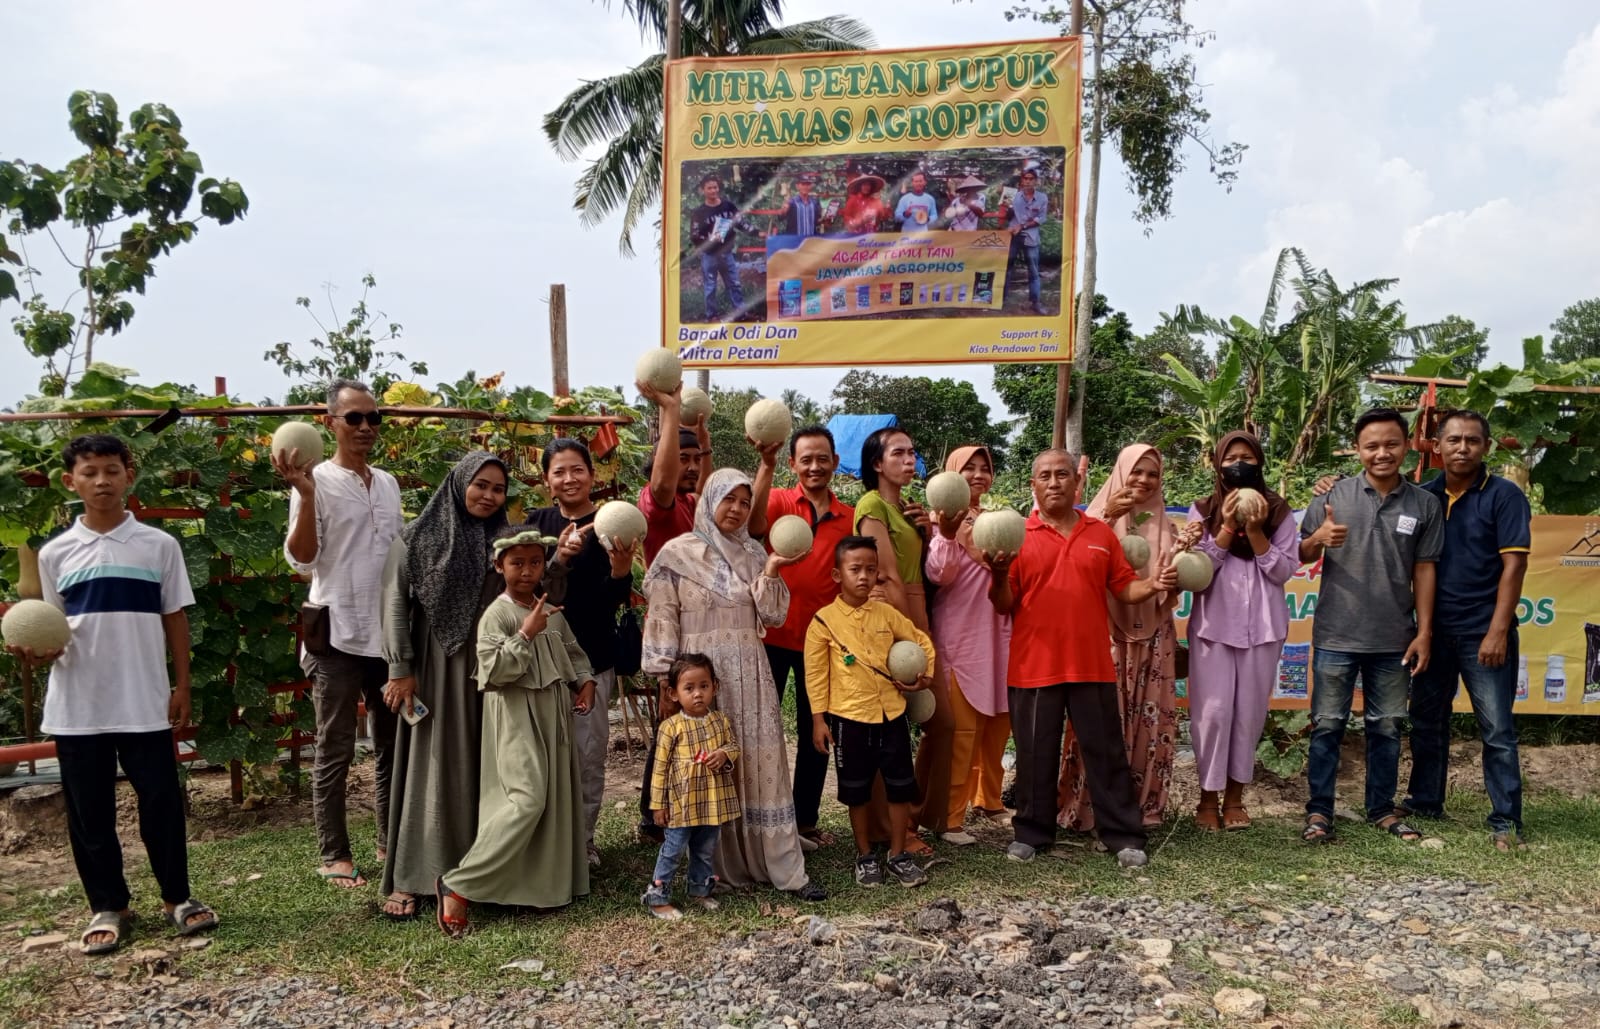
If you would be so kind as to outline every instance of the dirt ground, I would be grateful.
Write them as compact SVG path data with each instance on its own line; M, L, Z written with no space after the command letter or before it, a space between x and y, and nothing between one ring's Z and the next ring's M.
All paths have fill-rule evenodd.
M19 888L50 889L70 881L75 875L68 849L65 816L59 793L26 803L14 794L0 799L0 909L12 902ZM189 780L190 840L199 842L236 837L259 828L310 825L309 785L300 797L250 797L244 809L231 803L228 775L222 769L192 773ZM1572 797L1600 793L1600 744L1524 748L1521 755L1526 786L1531 792L1555 791ZM1304 777L1285 780L1263 771L1245 796L1250 811L1267 816L1292 816L1301 812L1307 795ZM635 736L632 749L623 749L621 732L616 732L607 777L607 806L637 803L644 756ZM1459 741L1452 746L1450 777L1452 790L1482 792L1480 743ZM1362 740L1358 734L1346 739L1340 790L1341 804L1352 810L1360 809ZM1169 800L1169 815L1182 816L1192 811L1198 797L1193 758L1179 758ZM126 782L119 785L119 829L130 863L141 862L135 803ZM350 812L372 811L373 765L368 760L353 767L349 782ZM824 817L843 816L830 796L825 798ZM1409 774L1408 760L1403 756L1400 780L1402 790Z

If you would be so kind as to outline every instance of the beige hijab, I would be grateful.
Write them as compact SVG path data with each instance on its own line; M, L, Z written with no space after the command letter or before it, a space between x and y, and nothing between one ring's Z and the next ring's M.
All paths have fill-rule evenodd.
M1117 536L1138 534L1150 545L1151 557L1145 574L1153 574L1172 560L1176 550L1176 531L1166 514L1164 498L1164 466L1160 451L1146 444L1133 444L1123 449L1110 476L1086 508L1089 516L1104 519L1108 498L1125 487L1135 465L1147 455L1152 456L1163 475L1163 485L1141 504L1109 524ZM1135 605L1127 605L1112 596L1108 605L1115 636L1122 640L1142 640L1151 637L1163 623L1169 598L1165 593ZM1147 512L1151 515L1136 528L1134 522L1138 515Z

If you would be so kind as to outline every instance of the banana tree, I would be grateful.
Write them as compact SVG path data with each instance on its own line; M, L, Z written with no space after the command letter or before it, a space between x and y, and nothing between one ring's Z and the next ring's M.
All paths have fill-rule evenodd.
M1203 454L1212 454L1220 437L1239 418L1239 402L1238 385L1242 364L1241 347L1231 340L1227 344L1216 374L1210 381L1203 380L1170 353L1161 355L1169 370L1168 374L1148 373L1176 396L1185 410L1182 419L1183 429L1162 444L1181 439L1195 440Z

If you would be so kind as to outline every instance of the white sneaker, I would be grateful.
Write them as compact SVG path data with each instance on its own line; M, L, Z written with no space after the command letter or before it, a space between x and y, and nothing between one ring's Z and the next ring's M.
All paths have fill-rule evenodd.
M939 834L939 838L944 842L959 846L967 846L974 845L979 842L976 837L962 830L950 831Z
M1009 860L1020 863L1029 863L1033 861L1037 853L1035 848L1019 841L1014 841L1008 846L1006 855Z
M1137 848L1125 848L1117 852L1116 859L1121 868L1135 868L1147 866L1148 856L1144 850Z

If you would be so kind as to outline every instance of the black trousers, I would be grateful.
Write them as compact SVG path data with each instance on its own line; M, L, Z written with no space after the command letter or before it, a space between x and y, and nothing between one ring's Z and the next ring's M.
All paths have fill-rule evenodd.
M1047 848L1056 841L1060 773L1065 723L1070 716L1082 753L1099 839L1112 854L1127 848L1144 848L1146 835L1126 753L1116 684L1107 682L1073 682L1035 688L1009 687L1008 694L1017 761L1016 792L1017 811L1013 819L1015 839L1035 848Z
M816 750L812 742L813 715L805 683L804 652L767 645L765 650L777 688L780 705L790 673L794 673L796 688L797 733L796 752L792 784L797 826L809 829L817 825L829 762L828 756Z
M57 735L55 740L66 801L71 852L93 912L120 911L130 906L130 892L123 873L123 855L116 822L116 783L119 762L137 797L140 833L164 902L178 905L190 899L187 859L185 818L171 729L144 733L113 733L86 735Z

